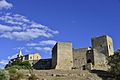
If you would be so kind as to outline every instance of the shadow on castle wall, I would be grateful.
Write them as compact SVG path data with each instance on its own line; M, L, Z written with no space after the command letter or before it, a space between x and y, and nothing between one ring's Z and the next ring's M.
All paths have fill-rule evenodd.
M102 80L115 80L113 76L110 72L101 70L91 70L90 73L93 73L102 78Z
M33 68L37 70L47 70L51 69L51 67L52 59L40 59L38 62L33 65Z

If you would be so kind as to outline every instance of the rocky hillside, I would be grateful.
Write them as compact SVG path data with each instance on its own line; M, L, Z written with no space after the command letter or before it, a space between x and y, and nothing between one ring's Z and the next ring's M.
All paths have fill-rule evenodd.
M99 77L95 74L91 74L90 72L86 71L80 71L76 70L72 71L67 71L53 70L47 71L49 70L40 71L36 71L35 69L34 73L39 77L39 80L101 80L103 79Z
M114 79L110 79L110 75L105 72L93 71L91 72L87 71L83 71L77 70L67 71L53 70L33 70L33 72L39 79L37 80L112 80ZM26 72L26 79L24 80L26 80L29 75L29 72L28 71L24 71L25 74Z

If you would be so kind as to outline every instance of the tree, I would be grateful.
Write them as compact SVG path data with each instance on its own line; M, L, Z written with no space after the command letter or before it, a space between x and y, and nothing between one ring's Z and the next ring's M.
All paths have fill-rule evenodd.
M10 69L9 72L10 76L10 80L17 80L15 79L19 80L23 79L23 75L24 77L23 73L20 72L15 69Z
M32 67L30 63L28 62L30 61L23 61L23 62L19 60L15 60L17 61L13 61L12 63L8 63L5 67L5 69L9 69L13 68L20 69L30 69L28 70L32 69Z
M28 62L30 61L25 61L23 62L19 65L24 66L27 68L25 69L32 69L32 67L30 63Z
M114 55L109 57L108 59L109 63L107 63L111 66L110 71L112 73L116 80L120 80L120 49L118 49L117 52L116 51Z
M5 70L0 69L0 80L9 80L10 79L9 72Z

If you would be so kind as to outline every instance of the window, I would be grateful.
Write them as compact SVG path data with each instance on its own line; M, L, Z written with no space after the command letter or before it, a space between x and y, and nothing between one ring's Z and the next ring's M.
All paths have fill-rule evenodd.
M29 59L28 56L25 56L25 60L28 60Z
M38 60L38 55L37 58Z
M111 46L109 44L109 49L111 49Z
M32 57L29 58L32 59Z

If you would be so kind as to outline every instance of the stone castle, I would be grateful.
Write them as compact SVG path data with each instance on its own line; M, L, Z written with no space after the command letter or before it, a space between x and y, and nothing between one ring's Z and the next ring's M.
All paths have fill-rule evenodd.
M40 59L32 66L36 69L49 69L66 70L70 70L75 69L86 70L84 69L93 70L93 69L100 70L108 70L109 68L110 67L106 64L108 63L107 58L108 57L111 55L115 54L114 53L112 38L106 35L98 37L96 37L92 38L91 43L92 43L92 47L82 48L80 48L76 49L72 48L72 43L70 42L57 42L53 48L52 51L52 58L50 59Z
M105 35L105 36L96 37L92 38L91 43L92 41L92 47L84 48L80 48L76 49L72 48L72 43L70 42L61 42L55 43L57 44L53 47L52 54L52 68L66 70L75 69L79 69L83 70L88 69L92 70L93 69L102 70L106 70L110 67L107 64L107 57L109 57L109 56L114 54L113 44L112 39L111 37Z

